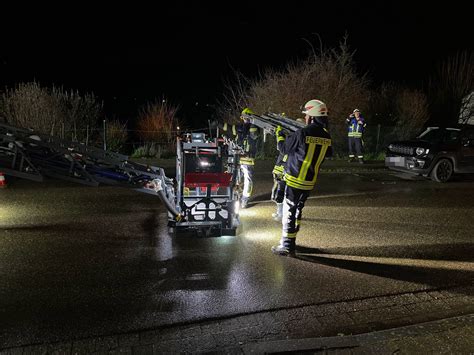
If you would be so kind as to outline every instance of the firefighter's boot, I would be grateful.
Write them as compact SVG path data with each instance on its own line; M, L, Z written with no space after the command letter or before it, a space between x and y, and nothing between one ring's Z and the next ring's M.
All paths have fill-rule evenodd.
M281 222L283 214L283 203L277 203L277 209L275 213L272 213L272 217L275 221L279 221Z
M248 197L242 197L241 199L240 208L243 209L247 208L248 202Z
M280 239L280 244L276 246L272 246L271 250L274 254L282 256L295 256L296 243L295 242L296 238L292 238L282 237L281 241Z

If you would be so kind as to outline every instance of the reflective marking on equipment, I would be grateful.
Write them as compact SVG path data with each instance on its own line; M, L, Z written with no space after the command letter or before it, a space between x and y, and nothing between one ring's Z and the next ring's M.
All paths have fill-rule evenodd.
M319 145L322 145L331 146L331 139L329 139L318 137L310 136L306 136L306 140L305 143L309 144L311 143Z

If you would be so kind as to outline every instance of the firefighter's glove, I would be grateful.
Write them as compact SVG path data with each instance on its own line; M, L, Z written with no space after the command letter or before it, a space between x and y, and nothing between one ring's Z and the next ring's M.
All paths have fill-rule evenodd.
M185 218L182 214L177 214L177 216L175 218L176 222L180 222L186 219Z
M281 126L279 125L278 125L275 130L276 137L278 142L285 140L285 135L283 130Z

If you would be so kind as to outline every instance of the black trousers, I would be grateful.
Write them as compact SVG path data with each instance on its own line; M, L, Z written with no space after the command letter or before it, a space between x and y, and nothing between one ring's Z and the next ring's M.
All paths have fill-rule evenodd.
M356 155L353 154L357 154L357 158L362 159L363 157L363 153L362 138L350 137L348 137L349 153L349 157L352 158Z
M305 203L310 194L310 191L293 188L287 185L285 191L285 195L283 209L282 228L283 226L282 237L283 239L290 238L295 238L299 230L302 213Z
M273 178L274 182L271 195L271 200L277 203L283 203L285 191L286 183L281 177L279 177L275 174L273 174Z

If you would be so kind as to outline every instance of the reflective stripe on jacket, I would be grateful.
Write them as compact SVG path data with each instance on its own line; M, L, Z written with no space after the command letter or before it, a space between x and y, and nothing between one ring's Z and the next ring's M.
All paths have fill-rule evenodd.
M283 178L284 172L284 170L288 156L280 153L277 158L275 165L272 172L274 174L279 178Z
M320 166L326 155L331 149L331 137L328 131L322 125L315 122L303 128L298 130L285 139L285 143L281 145L280 152L288 155L285 170L284 178L288 186L302 190L312 190L316 183Z
M233 138L237 137L238 134L236 125L234 124L232 124L224 123L223 128L223 135L229 138Z
M245 123L237 126L238 138L238 143L243 149L244 153L248 158L252 158L252 163L246 165L253 165L254 163L253 158L257 157L256 156L257 150L257 142L259 135L258 127L255 126L249 123ZM242 163L242 157L241 160Z
M350 137L361 138L365 130L366 125L365 121L361 115L358 121L355 117L349 118L348 125L348 137Z

